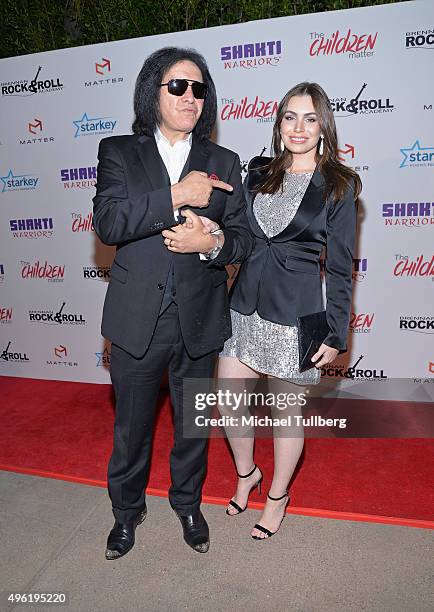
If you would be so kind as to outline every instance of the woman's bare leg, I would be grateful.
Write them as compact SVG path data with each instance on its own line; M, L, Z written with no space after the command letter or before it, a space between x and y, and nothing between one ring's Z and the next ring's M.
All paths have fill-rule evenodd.
M281 497L287 490L290 481L298 462L303 448L304 440L302 427L296 427L293 420L293 427L285 429L284 427L273 428L274 446L274 470L273 479L268 494L273 497ZM284 515L287 498L278 501L267 499L259 524L272 532L277 531ZM304 387L275 379L270 378L272 385L276 385L276 392L285 389L285 393L293 393L297 396L305 391ZM301 415L300 406L295 406L285 411L276 410L272 417L280 417ZM268 536L254 527L250 535L263 538Z
M234 457L237 473L243 475L247 474L253 469L254 465L253 453L254 449L254 428L243 428L243 437L232 437L232 435L228 435L228 440ZM261 375L234 357L220 357L218 364L218 379L258 379ZM242 508L246 506L250 490L260 477L260 473L258 468L249 478L238 478L238 483L236 492L232 499ZM239 512L229 504L228 509L229 514L234 515ZM221 410L222 414L228 414L224 407Z

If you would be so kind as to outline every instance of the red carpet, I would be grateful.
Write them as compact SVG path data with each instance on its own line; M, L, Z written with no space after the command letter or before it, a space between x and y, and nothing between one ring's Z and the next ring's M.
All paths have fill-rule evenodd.
M292 484L290 513L402 524L412 526L434 528L432 488L433 447L432 440L416 439L310 439L306 440L304 455ZM0 469L35 474L101 486L105 486L107 463L111 449L114 413L111 386L0 377L1 403ZM234 491L235 474L226 442L222 439L212 439L210 444L209 467L204 493L206 501L224 504ZM172 438L172 428L168 400L163 396L156 430L149 493L165 495L169 484L168 456ZM272 471L272 442L267 438L257 442L256 460L263 470L266 490ZM265 500L264 492L260 498L254 493L251 497L251 507L260 507Z

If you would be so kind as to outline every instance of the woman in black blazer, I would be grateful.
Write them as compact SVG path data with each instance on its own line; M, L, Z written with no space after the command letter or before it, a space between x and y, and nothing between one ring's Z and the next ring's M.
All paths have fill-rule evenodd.
M231 292L231 311L233 335L226 343L219 360L218 379L270 377L287 383L286 390L299 395L306 385L319 383L321 367L333 361L339 353L345 351L351 304L352 278L352 261L356 230L356 201L361 189L361 183L357 173L339 162L336 128L332 109L326 93L317 83L301 83L290 90L279 104L273 131L273 158L258 157L251 160L244 186L247 200L247 213L251 231L255 238L255 245L249 258L243 263ZM274 432L274 475L261 519L250 534L256 539L268 538L277 531L282 521L289 498L287 488L303 448L303 429L298 427L297 437ZM320 255L326 249L326 314L330 332L313 358L315 367L303 373L298 370L298 354L297 317L324 310L320 272ZM262 482L262 473L253 460L254 438L244 431L239 437L229 437L239 479L236 493L228 505L227 514L233 516L245 510L250 491Z

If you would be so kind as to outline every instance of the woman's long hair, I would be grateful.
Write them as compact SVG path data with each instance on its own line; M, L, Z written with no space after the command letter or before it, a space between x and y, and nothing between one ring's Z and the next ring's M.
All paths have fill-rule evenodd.
M145 61L136 81L134 97L134 105L135 117L132 127L133 133L143 135L152 136L161 120L159 101L162 81L165 74L172 66L179 62L188 60L196 65L201 72L203 80L207 87L207 91L201 115L194 129L194 135L200 139L206 139L210 136L216 120L217 106L216 90L205 60L202 55L191 49L167 47L158 50L150 55Z
M341 163L338 158L338 142L335 122L332 108L328 97L322 88L316 83L304 82L295 86L289 90L279 104L275 123L273 127L272 148L274 155L273 159L265 166L265 179L254 191L273 194L282 189L286 170L292 166L293 154L285 148L282 152L281 143L280 126L286 112L289 100L295 96L311 96L314 107L323 137L323 154L319 155L319 142L317 147L316 158L317 166L325 181L325 192L326 200L335 202L343 198L349 187L353 187L355 199L360 194L362 185L359 176L355 171Z

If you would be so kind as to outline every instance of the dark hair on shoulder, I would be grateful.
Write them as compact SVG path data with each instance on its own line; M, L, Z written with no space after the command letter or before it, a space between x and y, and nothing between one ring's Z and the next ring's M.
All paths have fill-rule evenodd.
M160 88L165 73L174 65L179 62L188 60L196 65L202 73L203 82L208 86L201 115L194 129L194 135L200 139L205 139L209 137L213 129L216 120L217 106L216 90L205 60L198 52L193 49L172 47L165 47L154 52L146 59L136 81L134 97L134 107L135 117L132 127L134 134L152 136L161 119L159 110Z
M285 172L292 165L292 153L285 148L282 152L282 141L280 133L280 126L283 119L290 99L295 96L310 96L312 101L323 136L323 154L319 154L319 143L316 153L317 166L324 178L326 186L325 191L326 199L335 202L343 198L349 187L353 189L355 199L359 196L362 186L360 178L355 171L339 161L338 154L338 139L333 111L328 96L319 84L312 82L302 82L289 90L279 104L273 129L272 146L274 157L264 166L265 176L264 180L255 190L264 193L275 193L282 188Z

